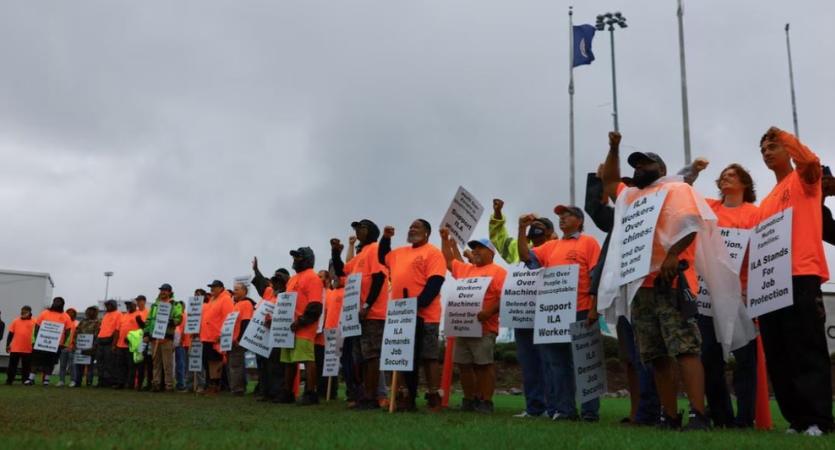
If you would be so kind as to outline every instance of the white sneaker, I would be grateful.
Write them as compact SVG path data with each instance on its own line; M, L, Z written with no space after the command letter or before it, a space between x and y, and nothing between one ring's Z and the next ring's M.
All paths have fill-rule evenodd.
M513 415L512 417L517 418L529 418L544 417L548 417L548 416L547 412L544 412L538 416L530 414L525 410L518 414Z
M821 429L816 425L811 426L805 430L803 434L807 436L819 437L823 435L823 433Z
M64 382L60 381L54 386L59 387L64 387Z
M798 434L798 430L795 429L791 427L789 427L786 431L785 433L790 435L797 434Z
M70 382L69 387L72 388L76 387L76 383L73 381L74 382Z

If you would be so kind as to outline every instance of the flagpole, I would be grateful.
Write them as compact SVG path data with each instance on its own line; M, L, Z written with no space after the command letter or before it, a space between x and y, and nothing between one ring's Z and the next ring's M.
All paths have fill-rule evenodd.
M573 77L574 59L574 48L573 11L573 6L569 6L569 65L570 69L569 94L569 99L570 111L569 115L570 123L569 143L570 163L570 204L575 206L575 147L574 114L574 81Z
M678 0L678 7L677 12L680 61L681 81L682 112L684 144L685 164L689 165L691 161L689 118L685 60L683 21L683 13L682 0Z
M792 108L794 131L795 136L799 138L798 119L797 113L794 81L793 74L793 66L791 52L790 35L789 31L791 26L788 22L785 27L788 61L790 84Z

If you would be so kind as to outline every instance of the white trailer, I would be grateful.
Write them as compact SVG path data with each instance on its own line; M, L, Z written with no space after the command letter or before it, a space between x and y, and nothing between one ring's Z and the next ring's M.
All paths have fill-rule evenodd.
M5 350L9 324L19 315L21 308L25 305L32 307L33 315L36 315L51 304L54 283L49 273L41 273L0 269L0 317L5 324L5 330L2 337L2 345L0 345L0 367L8 367L8 355Z

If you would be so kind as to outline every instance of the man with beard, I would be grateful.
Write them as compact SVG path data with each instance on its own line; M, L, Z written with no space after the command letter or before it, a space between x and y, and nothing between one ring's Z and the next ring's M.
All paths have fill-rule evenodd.
M314 344L319 318L322 313L322 306L324 286L321 279L313 269L315 262L315 256L313 250L308 247L301 247L290 252L293 259L293 270L297 273L290 278L287 284L287 292L296 292L296 302L291 329L295 334L294 348L281 348L281 362L286 364L284 379L284 394L287 399L292 398L295 377L299 362L305 366L305 390L299 403L301 405L309 405L318 404L319 400L317 391L318 375L315 358Z
M385 287L386 271L378 258L378 240L380 233L376 224L367 218L350 224L359 243L356 250L357 254L343 267L340 250L333 249L332 259L336 276L346 276L357 273L362 274L361 291L360 295L361 305L359 314L362 325L362 333L359 344L362 360L362 377L365 391L356 405L357 409L379 409L379 404L376 399L380 376L379 365L388 299L388 291ZM343 353L350 352L343 343ZM341 247L337 239L336 244ZM354 340L351 345L356 345Z
M394 235L395 229L391 226L386 226L378 250L378 259L390 270L392 299L411 298L416 296L418 305L414 356L415 354L414 371L404 373L409 391L409 396L398 405L399 410L414 411L419 379L418 371L421 364L428 384L427 402L430 410L437 411L441 409L441 398L438 392L440 385L440 365L439 326L441 315L440 293L446 274L446 262L441 251L436 247L428 242L431 230L430 224L425 219L417 219L410 225L407 238L410 245L391 250L391 239Z
M632 320L642 362L652 364L655 371L655 381L662 407L661 428L680 429L682 419L677 410L677 386L674 363L677 362L691 408L690 419L686 429L697 430L709 429L709 419L705 416L704 395L704 374L700 356L701 337L695 319L695 302L678 302L678 298L689 298L693 292L683 292L697 287L695 267L695 231L687 233L674 242L661 243L660 230L679 229L689 230L703 221L691 186L682 182L658 182L666 173L666 165L660 156L654 153L634 152L628 158L628 163L635 170L632 179L635 187L623 193L626 206L666 189L667 193L662 206L652 243L650 268L655 267L643 280L632 301ZM627 188L620 180L619 155L616 148L611 148L603 169L604 184L619 186L608 191L619 196ZM687 303L687 308L674 306ZM620 264L614 260L606 263Z

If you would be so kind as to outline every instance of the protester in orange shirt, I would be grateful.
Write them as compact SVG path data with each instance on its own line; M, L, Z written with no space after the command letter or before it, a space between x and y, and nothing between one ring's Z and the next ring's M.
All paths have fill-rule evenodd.
M666 166L662 158L655 153L633 152L626 160L634 170L632 178L635 187L625 192L626 186L621 182L618 150L616 146L609 151L602 173L606 188L614 200L623 192L626 205L665 189L667 193L659 215L650 256L653 268L656 263L659 268L645 277L631 304L632 321L643 363L652 363L655 370L655 381L662 407L662 414L659 425L663 429L681 429L682 418L677 409L677 384L673 363L678 364L691 409L687 430L709 430L710 422L705 414L704 399L704 373L700 358L701 338L695 319L695 301L676 301L680 297L685 298L695 297L692 290L697 288L697 278L695 270L695 231L685 235L669 246L659 240L660 230L675 229L689 229L703 222L691 185L681 182L669 181L659 182L666 174Z
M116 344L115 356L117 369L116 379L119 380L114 387L118 389L126 388L131 389L135 388L138 371L142 366L133 362L133 356L128 348L127 336L130 331L140 329L141 316L137 310L135 300L125 300L126 312L121 315L119 326L119 332Z
M439 328L441 309L440 293L446 274L445 260L440 250L428 242L431 231L431 225L424 219L417 219L410 225L407 238L410 245L391 250L391 239L394 235L395 229L391 226L385 226L378 250L378 259L389 269L391 282L391 299L416 298L418 307L414 353L415 359L413 371L404 373L409 391L408 397L399 399L398 410L414 411L418 385L418 369L422 365L428 386L427 401L430 410L437 411L441 409L441 398L438 390L440 386L440 367L438 359L440 355Z
M107 300L105 303L105 311L96 341L96 363L98 378L97 388L112 387L123 382L123 379L117 378L117 374L115 353L116 344L119 334L119 327L121 320L121 314L117 308L117 304L115 300Z
M717 340L712 317L699 314L697 320L702 338L701 357L705 374L705 390L710 417L715 427L728 427L751 428L754 423L755 396L757 383L756 370L756 339L746 345L732 352L736 363L733 372L733 383L737 406L737 413L735 417L727 384L725 370L726 366L722 347ZM753 228L757 221L758 209L754 204L756 197L753 180L748 171L738 164L731 164L722 171L716 182L720 195L720 199L705 199L718 218L717 225L722 228L743 229L747 230ZM748 271L745 262L741 261L740 277L743 294L746 292ZM700 168L703 169L707 164L705 160ZM744 251L739 253L739 258L743 258ZM735 231L725 230L730 233Z
M325 287L323 304L324 304L323 316L319 319L322 323L322 333L317 334L314 348L316 365L319 372L318 393L327 393L327 389L328 379L322 375L324 367L324 362L326 341L325 330L332 330L338 328L343 303L344 289L341 285L339 277L332 275L328 270L319 270L318 275ZM331 384L331 392L330 399L335 399L338 392L338 376L336 382ZM343 352L345 351L343 343Z
M284 402L293 397L293 385L299 362L305 365L305 390L298 405L307 405L318 404L319 399L317 391L318 379L318 371L315 358L314 342L322 309L324 285L313 269L315 262L315 256L313 250L308 247L301 247L296 250L292 250L290 254L293 258L293 270L297 273L290 278L287 284L287 292L293 292L297 293L294 315L294 321L291 325L291 329L295 334L294 348L281 348L281 362L286 364L284 379Z
M55 322L63 325L64 329L59 340L59 348L58 352L51 352L39 350L33 350L33 370L35 373L40 372L42 376L42 381L44 386L49 386L49 377L52 373L55 365L58 361L59 353L64 346L66 335L71 332L72 326L72 322L69 317L64 311L65 300L61 297L55 297L50 308L41 312L35 321L35 327L34 336L37 337L41 324L45 321ZM34 372L29 376L34 378Z
M355 409L380 409L377 398L380 376L379 363L388 299L388 290L386 286L386 270L378 258L378 241L380 234L378 226L368 218L350 223L359 243L356 248L356 255L343 265L341 259L342 246L337 239L331 239L334 269L337 276L346 276L358 273L362 274L360 318L363 334L358 338L346 338L343 343L343 356L342 361L349 397L356 399ZM361 368L359 375L356 369L359 364ZM358 385L361 379L363 386Z
M6 385L12 385L16 376L18 363L21 363L21 379L24 385L29 385L33 384L30 378L32 347L32 339L34 327L34 320L32 320L32 315L31 306L22 306L20 316L12 321L9 327L8 332L6 346L6 352L9 353L9 360L7 370L7 374Z
M253 301L247 297L248 291L248 287L244 284L239 282L234 284L233 291L234 309L238 314L233 331L233 337L232 350L227 354L228 362L228 376L230 388L233 395L238 396L243 396L246 391L246 376L245 357L246 349L240 346L240 341L253 315Z
M208 368L208 381L206 394L219 394L223 365L223 356L219 349L219 343L223 322L228 314L234 310L233 299L220 280L215 280L207 286L211 288L211 299L204 309L200 333L200 339L203 343L204 359Z
M600 255L600 246L594 237L583 233L585 217L581 209L575 206L557 205L553 211L560 217L559 225L563 237L531 249L529 245L526 230L537 217L532 214L520 218L517 241L520 260L526 263L529 268L550 267L561 265L574 264L579 265L576 307L576 316L578 321L590 319L592 326L597 326L597 313L593 298L589 292L591 284L590 274ZM555 411L547 411L553 420L576 420L577 414L575 403L575 384L571 343L559 343L538 345L542 356L546 382L546 397L553 397L555 401ZM599 420L599 399L595 399L581 405L581 417L583 421L594 422Z
M71 326L65 331L64 336L63 346L59 352L59 380L56 386L62 388L65 384L67 374L72 378L72 374L74 369L73 352L74 352L73 341L77 324L76 317L77 313L74 308L68 308L66 313L70 319Z
M268 358L256 354L256 362L258 369L258 383L255 389L255 397L257 401L270 401L276 403L282 402L284 379L285 366L280 361L281 350L273 347ZM256 306L256 310L261 303L266 301L275 304L278 293L286 292L287 282L289 278L289 271L283 268L277 269L269 280L262 275L258 267L258 258L253 258L252 268L254 275L252 282L262 299ZM267 327L271 324L268 320Z
M201 394L205 392L206 384L206 373L207 369L206 360L202 361L202 370L198 372L193 372L191 376L186 377L185 384L185 388L183 392L194 392ZM199 330L197 334L184 334L183 339L183 344L186 349L186 354L191 346L193 341L199 341ZM208 298L205 289L199 288L193 292L194 296L203 299L203 310L205 310L205 306ZM185 312L181 324L185 325L187 318ZM201 313L201 324L200 328L202 328L203 318Z
M816 436L833 430L831 366L825 331L825 314L822 301L821 284L830 278L822 242L821 177L822 171L819 158L793 135L772 126L760 140L761 153L766 166L775 174L777 184L760 204L759 216L761 221L789 208L793 210L791 242L793 305L759 316L761 334L766 356L768 372L781 413L790 424L790 430Z
M500 299L507 271L493 262L497 251L489 239L473 240L468 243L471 263L464 263L458 250L456 241L450 237L448 228L442 228L440 232L442 245L442 250L447 266L453 277L457 279L473 277L490 277L491 281L484 296L482 310L477 314L477 319L482 325L482 337L456 337L453 353L453 360L459 370L461 384L464 391L461 407L461 411L475 411L489 414L495 410L492 400L495 388L495 369L494 360L495 344L499 328L499 319Z

